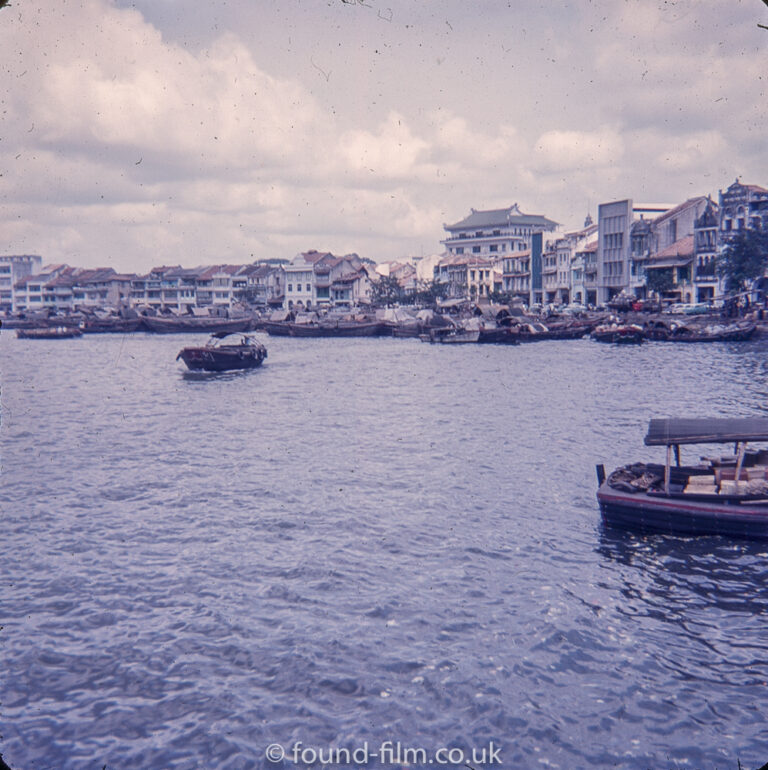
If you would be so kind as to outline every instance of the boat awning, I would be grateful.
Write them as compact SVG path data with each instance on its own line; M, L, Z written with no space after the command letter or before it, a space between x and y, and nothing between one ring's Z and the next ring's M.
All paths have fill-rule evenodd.
M768 418L663 418L651 420L645 440L645 445L670 445L708 443L725 443L741 441L768 441Z

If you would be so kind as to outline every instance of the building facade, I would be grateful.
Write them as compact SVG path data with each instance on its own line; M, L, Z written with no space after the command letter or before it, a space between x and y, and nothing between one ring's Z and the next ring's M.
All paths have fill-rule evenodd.
M553 232L558 224L541 215L531 215L523 213L516 202L510 207L501 209L481 210L472 209L469 216L452 225L444 224L444 229L449 233L449 237L442 241L448 255L482 257L489 259L503 259L505 255L530 249L532 244L532 238L535 233Z
M42 257L35 255L5 255L0 257L0 312L17 312L16 285L28 276L38 273L42 268Z

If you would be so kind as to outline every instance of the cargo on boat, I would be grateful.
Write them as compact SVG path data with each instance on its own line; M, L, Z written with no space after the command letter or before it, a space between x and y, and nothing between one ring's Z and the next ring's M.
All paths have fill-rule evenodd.
M267 348L250 335L224 332L218 332L213 334L206 345L195 347L185 347L178 354L175 360L182 359L189 369L195 371L203 371L218 372L256 368L262 364L267 355Z
M645 338L645 332L642 327L634 324L606 324L598 326L592 331L591 335L593 339L599 342L618 344L641 344Z
M665 446L667 450L665 464L637 463L617 468L606 479L604 465L597 465L598 483L597 497L604 522L612 526L644 532L660 532L690 535L714 535L768 539L768 449L747 450L747 442L768 442L768 418L678 418L651 420L644 443L649 446ZM680 445L734 444L734 454L700 457L698 462L683 466L680 461Z
M729 342L749 340L755 333L757 329L756 323L740 322L728 324L711 324L701 327L685 325L672 322L668 325L663 322L656 322L646 327L645 334L647 338L657 341L690 343L709 342Z

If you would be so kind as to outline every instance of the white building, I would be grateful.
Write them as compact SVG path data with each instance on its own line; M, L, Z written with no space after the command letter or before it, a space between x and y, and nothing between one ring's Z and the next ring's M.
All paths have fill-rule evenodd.
M298 254L292 261L283 268L285 275L284 281L285 291L283 309L290 310L300 306L306 309L312 309L316 303L315 288L315 274L314 270L315 262L329 252L322 253L314 251ZM322 286L330 298L330 279L327 285Z
M536 233L550 232L555 230L557 223L543 216L524 214L516 203L507 208L481 211L472 209L470 215L457 223L450 225L444 224L444 229L449 232L449 237L441 242L445 247L449 255L467 255L484 257L491 259L502 258L506 255L530 249L532 245L532 236Z
M5 255L0 257L0 312L17 312L16 292L15 288L16 284L26 277L40 271L42 267L42 257L35 255Z

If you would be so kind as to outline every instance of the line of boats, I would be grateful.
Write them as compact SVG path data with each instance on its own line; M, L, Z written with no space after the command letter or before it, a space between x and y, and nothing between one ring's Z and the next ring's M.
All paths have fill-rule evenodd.
M511 345L549 340L573 340L589 335L596 341L617 344L639 344L648 340L681 343L746 341L758 331L755 323L743 321L729 323L673 320L653 318L641 324L627 322L617 317L558 317L541 320L531 316L510 314L507 309L490 306L464 317L428 310L412 314L395 308L377 314L365 313L328 314L279 312L265 318L252 313L230 318L211 316L171 316L165 315L125 317L94 315L2 320L3 328L16 328L17 337L31 339L69 338L94 333L129 333L142 331L160 334L191 333L244 333L262 330L272 336L297 337L376 337L419 338L425 342L445 344L488 344Z
M250 315L232 318L208 316L140 316L129 318L117 316L84 316L56 316L44 318L5 319L0 322L3 328L15 329L19 338L57 338L76 337L84 334L150 332L162 334L179 333L207 333L226 332L230 333L256 331L259 325L257 317Z
M715 342L734 342L748 340L757 333L757 325L751 322L713 323L702 325L689 325L676 322L652 321L643 325L623 323L618 321L597 325L592 332L592 336L596 341L619 344L640 344L647 340L653 341L686 343Z

